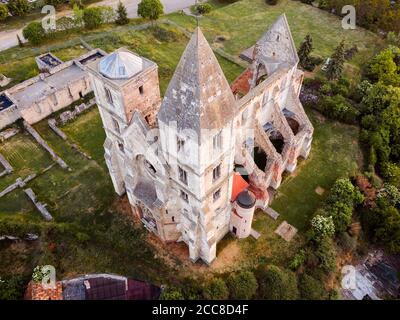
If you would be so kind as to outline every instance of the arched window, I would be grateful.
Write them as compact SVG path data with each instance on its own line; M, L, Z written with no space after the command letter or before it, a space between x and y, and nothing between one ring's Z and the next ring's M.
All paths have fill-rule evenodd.
M107 101L109 104L113 105L113 98L111 92L108 88L104 87Z

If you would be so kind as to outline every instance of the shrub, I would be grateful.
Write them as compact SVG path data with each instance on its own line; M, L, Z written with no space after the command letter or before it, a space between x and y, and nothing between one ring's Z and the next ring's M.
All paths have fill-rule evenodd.
M242 271L231 275L228 282L228 286L230 294L230 298L233 299L247 300L252 298L255 294L257 290L258 286L257 281L253 273L249 271Z
M400 182L400 168L395 163L389 162L385 162L381 164L381 173L384 179L388 181L390 183L394 185L399 186Z
M43 270L43 266L36 266L33 271L32 278L33 281L36 282L41 282L44 278L46 276L49 274L49 270L48 272L44 272Z
M299 284L300 298L303 300L323 300L326 296L326 292L324 287L322 283L316 279L311 276L306 274L302 274L299 279Z
M217 279L212 280L206 287L204 291L204 297L209 300L225 300L229 298L229 291L225 281L219 278L215 278Z
M335 270L336 264L336 250L333 243L331 239L327 238L324 238L317 246L315 252L315 256L317 257L318 261L318 266L322 271L330 273L331 272Z
M342 202L349 205L353 206L363 203L364 197L356 186L354 186L348 178L342 178L336 180L333 186L330 191L328 198L328 203L333 204L337 202Z
M0 277L0 300L15 300L22 299L24 294L24 290L25 286L29 280L25 276L19 275L15 275L17 276L8 276L4 277L4 276Z
M356 237L354 237L350 236L347 232L344 232L339 235L338 242L339 246L346 252L351 252L355 250L357 246L357 241Z
M196 6L196 12L199 14L206 14L210 12L211 12L212 8L210 4L206 3L202 4L200 4Z
M303 265L306 259L305 251L302 248L293 258L289 265L289 268L294 271L295 271Z
M101 22L104 23L111 23L115 21L117 16L115 11L114 10L111 6L100 6L99 8L101 12Z
M103 22L102 13L102 9L99 7L88 7L90 8L85 8L83 11L83 19L85 27L89 29L93 29L99 27Z
M270 5L276 5L277 4L279 0L266 0L266 3Z
M326 209L326 215L330 217L331 217L332 220L334 224L335 231L338 233L346 231L352 220L353 208L352 206L343 202L337 201L337 202L330 206Z
M311 225L314 236L317 241L319 241L324 238L327 237L332 237L335 232L335 226L333 220L331 216L326 217L321 215L316 215L311 221Z
M352 124L356 123L360 113L346 98L339 94L335 94L337 95L331 96L326 95L322 99L321 104L322 112L326 115L332 118ZM323 92L327 90L332 90L332 87L327 85L322 86Z
M6 19L8 17L9 13L8 7L4 4L1 4L0 2L0 21L2 21Z
M298 298L298 294L297 281L295 274L290 271L280 269L279 267L272 265L258 271L257 276L258 276L259 288L258 292L261 299L276 300L293 300Z
M166 288L162 293L160 298L162 299L160 300L184 300L184 297L180 289L172 287L168 288Z
M383 198L387 200L391 205L396 206L400 204L400 192L397 187L387 183L385 183L383 187L378 193L378 198Z
M65 31L66 30L70 30L76 28L80 26L74 18L64 16L58 19L57 18L56 24L57 32Z
M30 5L28 1L26 0L10 0L7 5L8 7L9 12L14 16L24 16L28 13L30 9Z

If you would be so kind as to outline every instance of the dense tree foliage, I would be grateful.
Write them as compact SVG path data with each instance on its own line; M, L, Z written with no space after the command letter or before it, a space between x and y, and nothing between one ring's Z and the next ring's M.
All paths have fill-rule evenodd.
M304 300L322 300L326 298L326 294L325 289L322 283L316 279L311 276L306 274L302 274L299 279L298 285L300 294L300 298Z
M326 203L322 211L325 216L332 218L334 225L334 230L338 233L345 232L351 222L352 218L353 211L355 207L363 202L364 197L361 193L356 186L355 187L347 177L342 179L338 179L334 184L327 199Z
M269 267L262 267L258 270L257 275L259 286L258 294L261 299L274 300L293 300L298 298L299 294L297 286L297 279L294 273L290 271L281 269L279 267L272 265L267 266Z
M10 0L7 5L8 7L8 9L13 16L24 16L28 13L30 9L30 5L28 1L26 0Z
M327 217L319 215L315 215L311 221L311 225L313 233L314 238L318 241L326 237L331 237L334 235L335 231L335 226L332 217L330 216Z
M217 279L213 279L209 284L208 283L204 290L204 296L206 299L213 300L225 300L229 298L229 291L227 286L224 280L219 278L215 278Z
M355 7L356 11L356 21L358 25L376 32L379 29L386 31L400 31L400 5L388 0L319 0L318 4L321 9L325 9L338 15L341 15L342 8L346 5L351 5ZM311 4L315 1L301 0L302 2Z
M148 19L152 21L156 20L164 13L164 9L162 3L158 0L143 0L139 3L138 8L138 14L142 17L146 19Z
M18 300L23 298L24 289L28 281L27 277L21 276L23 275L19 275L17 276L4 276L0 277L0 300Z
M248 300L252 298L256 293L258 286L256 278L252 272L248 271L241 271L231 275L228 282L227 281L230 294L230 298L233 299Z
M23 34L24 38L28 40L31 44L36 45L38 45L42 43L46 38L46 33L42 26L41 22L36 22L36 21L28 24L23 30Z
M1 21L5 20L8 16L9 15L9 11L7 5L3 4L0 4L0 21Z
M102 11L100 7L88 7L90 8L85 8L83 12L83 20L86 28L91 29L97 28L101 25L103 21L102 16Z

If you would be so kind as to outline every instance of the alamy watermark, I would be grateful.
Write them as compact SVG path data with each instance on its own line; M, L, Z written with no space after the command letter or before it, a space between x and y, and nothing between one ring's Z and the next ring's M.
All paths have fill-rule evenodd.
M352 30L356 29L356 10L354 6L350 5L345 5L342 9L341 13L345 15L342 20L341 22L342 24L342 28L346 30Z

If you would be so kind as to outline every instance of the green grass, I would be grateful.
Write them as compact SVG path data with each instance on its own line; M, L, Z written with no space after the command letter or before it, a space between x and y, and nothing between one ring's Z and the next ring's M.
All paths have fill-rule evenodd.
M91 110L80 116L74 121L67 124L61 128L67 135L71 141L79 146L82 150L93 158L97 163L105 166L104 151L103 144L106 138L99 112L96 106L91 109Z
M307 113L314 124L314 134L312 148L310 156L307 160L300 162L294 174L286 178L278 190L278 194L271 206L274 209L279 213L282 220L286 220L302 231L304 231L307 226L311 216L319 206L324 197L317 194L314 189L321 187L328 191L337 178L347 176L357 172L360 162L362 162L362 154L358 142L358 138L359 132L357 127L342 124L328 120L324 120L313 111Z
M0 190L2 190L13 182L19 177L24 178L33 173L38 173L53 163L53 161L49 155L28 135L20 133L3 143L0 143L0 152L7 160L10 163L14 170L12 174L4 176L0 179Z
M342 39L346 40L348 46L357 45L360 52L359 57L354 57L354 64L360 65L374 52L377 45L382 42L378 36L362 28L355 30L344 30L341 26L341 21L338 17L298 1L284 0L280 1L278 5L272 6L266 4L264 0L242 0L217 9L199 19L199 24L209 42L213 43L217 36L223 36L227 39L223 44L223 49L231 54L238 55L242 51L255 43L281 14L286 13L295 43L297 48L308 33L312 35L315 49L312 53L324 57L329 57L334 49ZM192 30L197 26L196 19L175 12L168 17L187 29Z
M53 167L49 172L33 181L32 186L37 195L50 205L50 209L59 221L71 221L83 217L85 213L104 210L110 203L114 194L108 174L103 167L93 160L88 160L74 150L64 141L55 134L48 126L46 120L34 126L41 135L49 144L53 149L70 167L71 171L65 170L58 166ZM82 126L83 137L93 126ZM102 150L102 142L96 139L97 145L92 148ZM86 136L86 140L93 146L92 137L92 133Z

